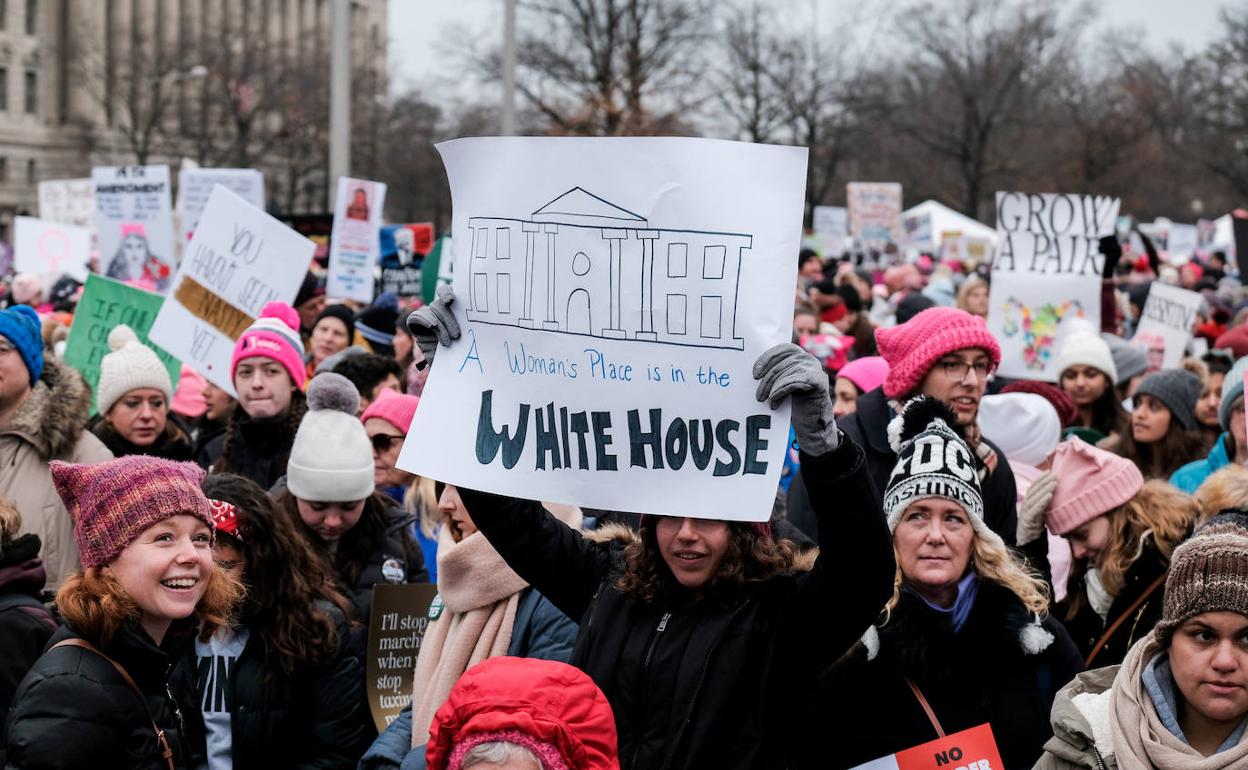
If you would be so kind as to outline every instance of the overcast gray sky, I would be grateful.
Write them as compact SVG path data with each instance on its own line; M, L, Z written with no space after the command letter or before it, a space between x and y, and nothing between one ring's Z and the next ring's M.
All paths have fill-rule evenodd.
M435 78L454 77L439 55L438 43L446 39L452 24L462 24L476 36L501 38L502 0L390 0L390 58L393 88L398 92L414 85L432 86ZM1130 25L1141 31L1146 45L1161 48L1174 41L1193 49L1218 33L1218 9L1228 4L1246 0L1093 0L1099 9L1100 23L1120 27ZM780 17L810 16L812 0L763 0L765 5L774 5ZM820 29L832 30L838 8L845 6L843 0L817 0Z

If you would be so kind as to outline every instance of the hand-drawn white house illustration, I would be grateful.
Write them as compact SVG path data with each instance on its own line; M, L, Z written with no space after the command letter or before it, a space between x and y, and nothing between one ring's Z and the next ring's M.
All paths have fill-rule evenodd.
M533 212L529 218L470 217L470 277L467 317L472 321L615 339L630 339L692 346L743 349L745 340L735 332L741 261L752 245L752 235L745 234L650 227L646 219L576 186ZM639 294L621 292L628 285L641 287Z

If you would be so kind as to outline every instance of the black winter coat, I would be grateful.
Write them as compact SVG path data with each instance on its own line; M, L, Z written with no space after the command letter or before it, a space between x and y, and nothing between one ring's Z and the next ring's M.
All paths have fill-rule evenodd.
M387 512L388 522L385 540L372 550L353 581L348 581L346 576L339 572L340 590L352 603L357 613L356 619L365 624L370 620L373 585L382 584L427 583L429 578L422 551L406 534L405 530L415 521L415 517L391 506Z
M364 669L350 650L346 618L336 609L324 604L338 626L338 651L331 660L319 665L306 664L289 674L266 664L260 640L253 634L229 672L227 702L230 712L233 770L267 769L353 769L368 746L373 728L365 707ZM183 655L175 670L174 678L179 688L191 687L202 701L208 694L208 660L200 667L193 644ZM200 709L193 714L198 732L205 732ZM195 763L205 762L201 746Z
M168 678L172 665L192 638L169 639L162 648L136 626L124 626L102 651L125 668L146 697L144 705L110 663L97 654L78 647L51 648L41 656L19 686L9 714L7 742L7 767L29 770L56 769L109 770L167 770L151 721L166 733L177 768L190 768L188 759L196 749L202 754L204 737L185 716L195 711L195 693L174 687ZM49 645L80 636L64 623L50 639Z
M822 555L808 574L792 573L739 589L730 595L696 601L686 594L663 594L649 603L625 596L615 585L624 568L621 545L590 542L545 511L540 504L460 489L461 496L475 523L514 570L580 626L571 662L589 674L604 692L616 715L622 770L662 770L668 768L787 768L790 751L804 739L824 743L821 735L791 731L792 704L804 701L814 676L844 653L878 615L891 590L896 566L876 491L864 470L862 449L847 440L836 450L822 457L802 455L802 469L819 515Z
M1078 651L1060 624L1050 617L1043 624L1054 640L1038 654L1025 653L1018 634L1034 618L1008 589L981 579L975 603L961 631L955 633L949 615L932 610L916 595L904 591L887 624L879 629L879 653L872 661L861 644L818 679L808 730L821 737L816 751L798 765L805 768L853 767L938 738L937 733L904 678L908 675L922 692L947 735L989 722L1005 768L1031 768L1051 734L1049 715L1056 692L1083 669Z
M228 461L230 471L248 477L266 490L271 489L278 480L285 475L294 436L289 424L289 414L285 412L274 417L254 420L239 406L235 406L235 432ZM223 454L228 429L206 445L196 459L205 468L209 467Z
M857 401L857 411L838 420L839 428L865 450L867 467L881 498L897 461L896 454L889 445L887 427L894 414L880 387L861 396ZM1014 476L1000 449L985 438L984 442L997 453L998 461L996 467L981 484L984 501L985 523L1009 545L1014 545L1017 525L1017 492ZM815 535L810 530L813 519L803 476L798 476L790 485L786 507L788 519L809 535Z
M40 542L36 534L27 534L19 537L6 546L0 556L0 652L0 721L0 766L4 766L5 724L11 701L19 684L41 654L57 625L40 599L46 576L39 554Z
M171 412L167 416L166 430L152 445L141 447L124 438L109 424L103 420L101 415L95 415L88 427L105 445L118 458L126 456L145 455L180 462L192 461L194 457L194 447L188 429L178 416Z

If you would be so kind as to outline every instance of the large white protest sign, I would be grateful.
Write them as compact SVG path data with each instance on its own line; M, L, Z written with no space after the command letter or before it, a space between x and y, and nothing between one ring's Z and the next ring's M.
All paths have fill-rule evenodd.
M788 440L788 404L775 411L757 401L751 365L769 346L789 340L806 165L806 149L697 139L481 138L439 144L453 192L454 306L464 335L438 354L409 435L440 438L405 443L399 466L430 478L499 493L598 508L753 521L768 519Z
M1100 237L1114 233L1120 200L1101 196L997 192L998 245L993 264L988 325L1002 346L1001 376L1055 382L1060 374L1055 369L1056 353L1074 318L1085 318L1099 326L1101 277L1103 262L1098 243Z
M225 186L260 210L265 209L264 173L255 169L213 168L182 168L178 176L178 205L183 239L188 241L196 228L213 187L218 184Z
M38 183L39 217L44 220L87 229L94 232L95 219L94 184L90 178L47 180Z
M367 303L373 298L374 275L380 256L380 229L387 186L383 183L342 177L338 181L326 290L327 296L338 299L353 299Z
M107 277L161 293L166 292L171 284L176 265L175 244L172 216L169 167L164 165L152 166L96 167L92 172L96 210L96 225L101 269Z
M845 252L848 235L848 211L845 207L825 206L814 206L812 214L812 235L807 239L803 239L803 247L812 246L823 258L836 258Z
M67 274L79 281L85 281L89 270L91 235L88 229L29 217L17 216L15 220L14 243L14 262L16 271L56 275Z
M235 395L229 364L235 342L269 301L291 302L295 298L315 249L315 244L222 186L215 186L176 277L176 281L152 327L148 338L221 388Z
M1150 370L1179 367L1192 334L1203 299L1199 293L1156 281L1151 286L1134 339L1148 346ZM1156 353L1164 349L1164 356L1159 361Z
M1197 248L1199 233L1196 225L1190 224L1171 223L1168 228L1167 239L1167 253L1173 262L1185 261L1190 260Z
M882 249L891 242L900 245L903 239L902 215L902 185L895 183L850 182L847 186L848 227L850 235L859 240L864 248Z

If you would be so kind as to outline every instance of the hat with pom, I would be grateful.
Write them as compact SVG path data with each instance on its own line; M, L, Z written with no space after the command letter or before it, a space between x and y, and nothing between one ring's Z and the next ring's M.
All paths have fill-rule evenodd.
M78 464L52 460L50 468L55 487L74 523L74 534L83 568L103 566L111 562L148 527L177 515L192 515L212 529L213 523L209 502L200 487L205 473L196 463L176 462L148 456L134 455L96 464Z
M135 389L148 388L160 391L164 395L167 406L172 398L173 388L167 369L152 349L143 344L132 329L123 323L110 330L107 340L111 352L101 358L97 391L97 407L100 415L106 415L125 394Z
M36 311L28 305L17 305L0 311L0 334L12 344L19 354L29 374L30 384L32 388L39 380L44 366L43 353L42 324Z
M888 426L890 444L897 453L898 459L885 488L883 506L890 531L895 531L905 510L915 501L933 498L949 499L966 510L976 534L1001 542L999 537L983 524L984 506L974 454L956 428L956 417L946 404L930 396L919 396L904 405L900 413Z
M1001 352L998 342L988 330L983 319L956 308L934 307L921 312L905 323L895 327L877 329L875 333L880 355L887 361L890 368L883 385L885 396L889 398L903 397L915 391L936 362L945 355L963 349L981 349L988 354L994 367L1000 364Z
M378 418L387 422L406 435L408 432L420 399L416 396L399 394L387 388L381 390L360 417L361 423L373 418Z
M298 313L286 303L274 301L266 304L255 322L245 330L236 342L231 360L231 380L241 359L253 357L265 357L278 362L287 370L294 384L301 389L307 377L303 361L304 350L299 330L300 324Z
M307 411L300 424L293 442L287 467L287 488L296 498L316 502L343 502L363 500L374 492L374 462L372 444L358 416L360 400L355 386L343 376L331 372L316 375L310 383L307 393Z

